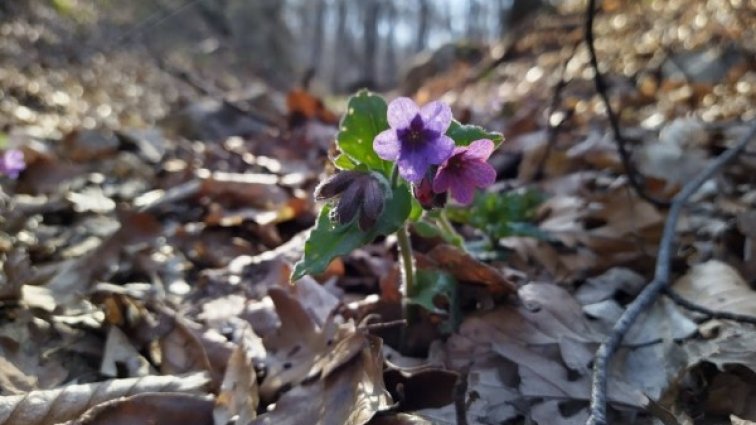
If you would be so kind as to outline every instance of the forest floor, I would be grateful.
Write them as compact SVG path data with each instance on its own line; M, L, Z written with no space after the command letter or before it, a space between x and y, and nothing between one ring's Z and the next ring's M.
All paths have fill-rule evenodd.
M475 204L471 217L460 214L455 225L469 243L467 252L415 231L412 236L417 262L444 268L457 282L452 290L432 298L438 309L425 317L425 328L403 341L396 241L389 236L332 263L325 274L289 282L292 265L302 256L304 240L318 213L312 190L329 172L340 110L294 84L290 93L275 92L260 81L241 81L166 61L139 49L87 51L42 17L13 19L0 23L0 125L4 147L23 149L28 167L17 180L3 179L0 203L0 425L189 423L194 424L584 424L588 418L594 355L618 319L654 277L670 199L748 133L756 118L756 22L753 1L667 1L647 2L604 1L595 20L595 48L618 128L612 128L604 101L597 92L584 29L585 6L565 6L558 15L542 15L516 29L517 36L491 49L491 56L476 64L450 63L445 71L425 78L414 96L418 102L440 99L451 104L456 116L503 133L506 140L492 158L498 174L493 205ZM674 228L669 284L683 298L713 311L737 314L737 321L689 310L662 293L642 311L612 359L608 373L609 423L749 424L756 419L756 329L747 321L756 315L756 149L753 143L694 194ZM617 150L617 129L637 169L629 175ZM649 197L668 201L655 204L638 195L638 187Z

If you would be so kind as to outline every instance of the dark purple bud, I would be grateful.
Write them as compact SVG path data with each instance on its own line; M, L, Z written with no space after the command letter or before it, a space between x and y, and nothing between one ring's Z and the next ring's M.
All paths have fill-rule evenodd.
M366 231L373 227L382 213L384 208L384 199L385 197L381 183L377 179L370 177L366 182L364 186L364 197L359 224L361 230Z
M358 182L362 179L357 179L343 192L335 209L334 210L334 219L340 224L345 224L351 222L358 213L362 199L363 188Z
M358 226L363 231L369 231L375 224L381 215L384 209L385 191L390 190L388 184L382 176L371 172L351 171L343 171L324 182L316 190L316 199L338 198L331 210L331 220L343 225L352 222L359 215Z
M345 191L346 189L361 173L354 171L342 171L330 177L317 186L314 193L315 200L323 200L331 198Z

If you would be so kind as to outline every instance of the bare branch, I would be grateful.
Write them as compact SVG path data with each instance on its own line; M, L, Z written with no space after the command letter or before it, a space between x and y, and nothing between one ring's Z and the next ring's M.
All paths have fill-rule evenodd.
M748 132L737 144L726 151L713 161L697 176L686 184L682 189L673 199L665 224L659 248L654 278L628 307L615 324L609 337L601 344L596 353L593 368L590 409L591 413L586 425L603 425L607 423L606 415L607 393L607 369L613 355L616 351L625 335L641 313L653 303L661 292L667 287L670 277L670 266L676 227L682 211L688 201L699 189L703 184L719 172L742 152L756 133L756 124L752 123Z

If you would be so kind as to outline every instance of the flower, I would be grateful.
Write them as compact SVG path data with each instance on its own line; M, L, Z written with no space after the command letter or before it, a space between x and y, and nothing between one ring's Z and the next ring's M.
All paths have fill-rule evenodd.
M439 168L433 182L433 191L439 193L450 191L452 198L464 205L469 205L473 199L475 188L483 188L493 184L496 178L496 173L492 166L486 162L493 151L494 145L492 141L487 139L483 139L472 142L468 147L457 147L452 154Z
M339 197L338 202L331 212L331 219L342 225L350 222L359 214L358 226L363 231L368 231L374 226L383 211L385 195L384 190L388 185L384 178L374 173L354 171L342 171L321 183L315 190L315 199L322 200Z
M17 149L11 149L6 151L5 151L0 159L0 174L4 174L15 180L26 167L24 160L24 155L22 151Z
M436 101L427 104L420 108L410 99L403 96L392 101L388 106L387 116L390 129L384 131L377 135L373 143L373 149L383 160L397 161L400 176L413 183L419 183L430 166L440 164L452 154L454 147L454 141L445 134L451 123L452 115L450 107L444 103Z

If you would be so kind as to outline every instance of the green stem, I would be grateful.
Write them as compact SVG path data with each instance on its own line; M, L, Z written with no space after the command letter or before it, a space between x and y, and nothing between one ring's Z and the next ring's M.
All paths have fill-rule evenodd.
M456 231L450 221L449 221L445 210L441 210L438 215L437 223L440 228L445 234L445 238L450 242L459 248L463 248L464 240L460 234Z
M403 272L402 275L405 288L405 296L408 297L414 295L415 287L415 270L411 244L408 232L406 226L402 226L396 233L398 242L398 247L402 265Z

